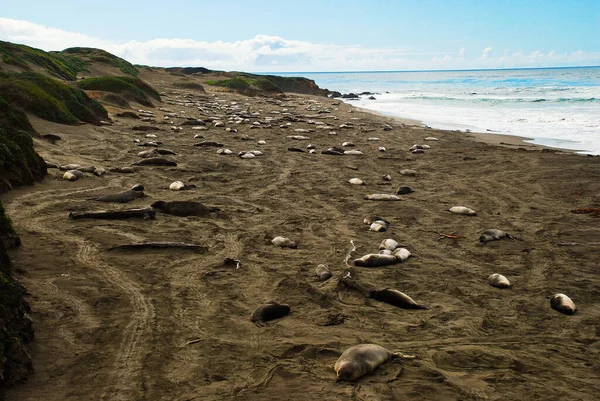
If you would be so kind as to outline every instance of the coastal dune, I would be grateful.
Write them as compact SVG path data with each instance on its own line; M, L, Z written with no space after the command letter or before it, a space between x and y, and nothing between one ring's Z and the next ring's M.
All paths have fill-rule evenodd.
M518 144L502 146L482 142L465 133L435 130L359 110L335 99L294 94L272 98L243 96L233 92L203 92L172 87L177 77L162 71L144 71L140 77L164 94L154 124L115 116L122 109L107 106L112 125L64 126L29 116L37 132L60 134L57 143L34 139L37 151L46 161L110 167L130 166L139 159L135 139L145 140L145 132L133 130L134 125L156 125L156 138L175 153L176 166L134 166L134 174L109 173L67 182L56 169L41 183L2 194L2 200L24 245L10 255L30 295L37 340L30 346L36 370L27 381L6 391L6 400L148 399L193 400L333 400L596 399L600 388L600 285L598 273L600 226L596 214L572 213L573 209L600 208L600 158ZM91 199L128 189L138 182L144 185L146 197L132 200L126 207L148 207L156 201L194 200L221 210L205 217L181 217L159 213L154 220L69 220L69 212L112 208ZM374 343L416 358L389 362L354 383L335 382L334 363L345 349L360 343ZM401 264L374 268L353 267L351 260L376 251L386 237L402 243L416 256ZM409 311L368 298L343 280L346 270L365 288L396 288L430 309ZM258 114L248 122L195 130L172 117L174 124L160 123L168 112L197 118L218 117L227 124L227 106ZM290 305L290 314L258 328L249 318L254 309L270 300ZM176 241L204 246L202 251L179 249L111 250L114 246L143 241ZM566 293L578 306L577 314L569 317L551 309L549 299L555 293ZM395 194L400 185L415 189L395 203L363 200L364 195L376 193ZM352 141L364 155L327 155L320 152ZM374 214L392 223L386 232L372 232L362 219ZM478 237L487 229L498 228L515 237L481 244ZM493 272L506 276L513 286L507 290L490 287L487 280ZM299 119L284 129L285 120L266 128L265 117L281 118L284 109ZM235 154L219 155L214 147L193 147L200 141L218 141ZM318 264L328 264L334 276L323 283L314 273ZM292 239L297 249L275 247L270 241L278 235ZM474 209L477 216L454 215L446 210L459 204ZM430 137L437 137L422 154L412 154L408 149ZM311 129L308 140L289 139L296 129ZM179 180L196 188L170 192L169 184ZM249 160L236 157L237 152L259 150L263 153ZM287 151L291 146L305 149L310 142L317 153ZM321 129L307 120L331 124L332 129ZM349 185L349 178L361 178L366 185ZM228 258L239 261L239 265L223 262Z

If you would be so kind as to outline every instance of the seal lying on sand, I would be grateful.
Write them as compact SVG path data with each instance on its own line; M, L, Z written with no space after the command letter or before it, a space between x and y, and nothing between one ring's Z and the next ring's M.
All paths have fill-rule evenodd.
M332 274L330 269L328 265L323 264L319 264L315 270L315 272L317 276L320 281L324 281L327 280L332 277Z
M216 207L212 207L206 206L199 202L189 201L173 201L169 202L161 201L156 201L151 206L152 208L157 209L164 213L182 217L193 216L198 216L203 217L208 215L213 212L217 212L221 210Z
M488 281L489 285L498 288L509 288L511 285L509 281L505 276L496 273L494 274L493 274L488 277Z
M410 359L415 357L394 353L381 346L374 344L360 344L351 347L344 351L335 363L334 368L336 372L336 381L353 381L373 371L379 366L390 360L397 358L403 358Z
M552 309L553 309L565 314L571 315L575 313L577 309L573 301L565 294L559 293L551 297L550 302Z
M447 210L450 212L456 214L472 216L476 216L477 214L475 211L467 207L461 206L454 206Z
M391 265L397 263L398 259L394 255L382 254L368 254L354 260L355 266L364 267L378 267Z
M149 157L134 163L132 164L134 165L145 166L149 165L170 166L177 166L176 162L165 158L159 157Z
M480 242L485 243L490 241L497 240L504 238L508 238L513 239L515 238L503 231L498 229L488 229L482 233L479 239Z
M280 304L274 301L270 301L260 306L253 311L251 315L251 321L257 325L262 326L264 322L280 318L285 316L289 314L290 310L290 306L286 304Z
M146 196L143 191L144 187L138 184L131 188L132 189L120 192L113 194L107 195L94 199L94 200L102 202L106 202L125 203L129 202L135 199L141 198Z
M284 248L285 247L296 249L297 247L296 243L288 238L286 237L278 236L274 238L273 238L271 242L273 245Z
M369 297L376 300L387 303L391 305L399 307L405 309L430 309L429 307L417 304L411 297L395 289L390 288L386 288L381 290L377 290L373 289L369 291Z

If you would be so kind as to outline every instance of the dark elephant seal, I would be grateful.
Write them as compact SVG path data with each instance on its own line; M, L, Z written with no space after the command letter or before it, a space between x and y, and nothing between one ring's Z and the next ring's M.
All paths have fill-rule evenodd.
M137 162L133 163L134 165L145 166L149 165L170 166L177 166L176 162L165 158L159 157L151 157L144 159Z
M126 203L131 201L135 199L141 198L146 196L143 191L143 185L141 189L132 189L120 192L113 194L103 196L95 199L96 201L105 202Z
M485 231L484 231L479 238L479 242L485 243L491 241L498 240L504 238L513 238L512 236L505 232L501 230L497 229L489 229Z
M290 310L290 306L286 304L280 304L274 301L270 301L260 306L253 311L250 318L252 322L259 326L263 326L264 322L280 318L285 316L289 314Z
M353 381L373 371L381 365L395 358L413 358L415 357L394 353L383 347L375 344L360 344L351 347L344 351L335 363L334 368L336 372L336 381Z
M373 289L369 291L369 297L378 301L387 303L391 305L399 307L405 309L430 309L429 307L417 304L412 298L405 294L395 289L390 288L386 288L381 290L377 290Z
M413 188L412 188L409 186L402 186L397 189L396 194L401 195L408 194L414 192Z
M553 309L565 314L571 315L575 313L577 309L573 301L565 294L559 293L551 297L550 302L552 309Z
M398 263L398 259L394 255L380 254L368 254L354 260L355 266L364 267L377 267L386 266Z
M160 201L152 203L151 207L159 210L164 213L182 217L193 216L199 216L204 217L211 213L220 211L220 208L206 206L199 202L189 201L174 201L170 202Z

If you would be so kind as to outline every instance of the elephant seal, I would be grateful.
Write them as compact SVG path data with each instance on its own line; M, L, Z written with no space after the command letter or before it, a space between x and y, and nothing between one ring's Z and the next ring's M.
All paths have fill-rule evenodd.
M285 316L289 314L290 310L290 306L286 304L280 304L274 301L270 301L260 306L253 311L251 315L250 320L258 326L263 326L264 322L280 318Z
M133 162L134 165L145 166L151 165L168 166L177 166L176 162L165 158L159 157L149 157L134 163Z
M429 307L417 304L412 298L405 294L395 289L390 288L386 288L381 290L377 290L373 289L369 291L369 297L378 301L382 302L405 309L430 309Z
M412 188L409 186L402 186L397 189L396 194L401 195L402 195L408 194L414 192L413 188Z
M353 185L363 185L365 184L363 180L359 178L351 178L348 182Z
M575 313L577 309L573 301L565 294L560 293L552 296L550 300L551 308L565 314L571 315Z
M391 265L397 263L398 261L396 257L392 255L382 254L368 254L354 260L355 266L364 267L378 267Z
M386 220L385 219L378 216L372 215L370 216L368 216L363 219L363 223L366 224L370 225L375 222L378 221L382 221L387 224L389 225L390 223Z
M63 176L63 180L71 181L75 181L79 179L80 178L84 177L84 173L78 170L69 170L65 172Z
M336 373L336 381L353 381L375 370L376 368L390 360L397 358L414 358L413 356L403 355L394 353L381 346L374 344L360 344L351 347L344 351L333 366Z
M125 203L129 202L135 199L141 198L146 196L143 191L143 185L141 189L131 189L113 194L107 195L94 199L94 200L102 202L106 202ZM133 186L135 188L138 186Z
M385 221L381 220L377 220L372 223L371 224L369 228L370 231L379 232L383 232L387 231L388 227L388 225Z
M399 201L402 199L401 198L395 195L389 194L381 194L377 193L379 194L369 194L362 197L366 200L383 201Z
M394 250L392 254L399 262L403 262L407 260L410 256L412 256L411 252L407 249L402 247L399 247Z
M274 238L273 238L271 242L274 245L280 247L288 247L294 249L298 248L297 247L296 243L288 238L286 237L278 236Z
M173 201L169 202L161 201L156 201L151 206L152 208L157 209L166 214L169 214L181 217L196 216L204 217L211 213L220 211L220 208L214 207L206 206L199 202L189 201Z
M380 243L379 248L381 250L387 249L391 251L395 250L399 245L400 244L396 241L388 238L384 240Z
M510 282L505 276L498 274L494 273L496 274L493 274L488 277L488 281L489 285L498 288L508 288L511 286Z
M323 264L319 264L316 269L315 272L320 281L324 281L327 280L332 277L332 274L330 269L328 265Z
M490 241L498 240L504 238L510 238L512 239L513 237L507 233L501 230L497 229L488 229L482 233L479 239L480 243L486 243Z
M454 206L447 210L450 212L456 214L472 216L476 216L477 214L475 211L467 207L461 206Z

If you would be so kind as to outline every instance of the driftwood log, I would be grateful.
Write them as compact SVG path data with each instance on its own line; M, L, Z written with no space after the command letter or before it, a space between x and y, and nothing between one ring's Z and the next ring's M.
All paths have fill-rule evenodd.
M155 219L155 211L151 208L137 208L133 209L128 209L109 211L72 212L70 212L68 217L73 220L84 219L105 219L109 220L133 218L140 218L144 220Z

